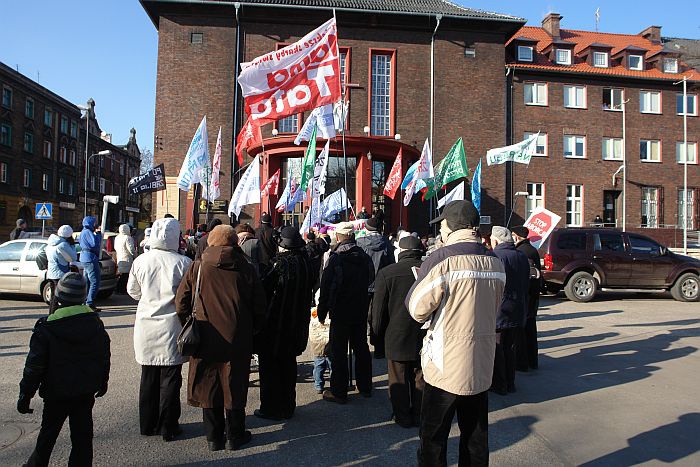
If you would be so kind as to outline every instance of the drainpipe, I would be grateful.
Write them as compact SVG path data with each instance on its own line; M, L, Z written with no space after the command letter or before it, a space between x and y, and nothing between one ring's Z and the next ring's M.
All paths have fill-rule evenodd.
M240 3L234 2L236 22L236 48L235 55L234 92L233 115L232 119L233 123L232 130L233 130L231 154L230 192L229 200L233 197L234 187L234 175L236 172L235 166L236 162L236 155L235 151L236 145L236 140L238 132L238 123L239 87L237 81L240 65L240 40L241 36L240 31L241 30L239 17Z
M513 86L514 70L506 66L505 83L505 146L513 144L513 94ZM512 215L513 206L514 202L513 197L513 190L514 166L512 161L506 162L505 173L504 220L505 224Z
M433 153L433 144L434 122L434 49L435 37L443 15L439 14L436 17L437 23L431 38L431 46L430 85L430 138L429 145L432 156ZM429 207L430 211L429 218L433 218L433 198L431 198ZM435 226L432 233L436 234L436 228Z

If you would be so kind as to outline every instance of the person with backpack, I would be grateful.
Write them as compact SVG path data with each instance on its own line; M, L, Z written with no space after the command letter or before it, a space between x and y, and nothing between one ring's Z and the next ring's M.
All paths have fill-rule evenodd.
M56 289L58 282L64 274L68 273L70 270L71 263L77 261L77 254L74 247L73 232L72 228L68 225L62 225L55 234L50 235L45 252L47 263L47 267L43 269L40 264L38 268L47 270L47 279L51 284L51 297L49 309L49 314L55 313L56 307Z
M96 397L102 397L107 393L110 368L110 339L99 316L88 306L82 305L86 294L86 283L81 274L70 271L59 280L56 289L56 297L59 307L52 315L40 318L35 325L31 337L22 379L19 384L20 392L16 408L20 414L34 413L29 404L37 391L44 401L41 426L33 453L25 466L47 466L57 439L65 420L69 419L72 446L68 466L91 466L93 458L93 423L92 412Z

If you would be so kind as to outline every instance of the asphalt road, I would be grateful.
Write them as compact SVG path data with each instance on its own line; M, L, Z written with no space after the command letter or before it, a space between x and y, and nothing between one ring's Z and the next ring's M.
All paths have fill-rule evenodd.
M606 295L589 304L575 304L559 298L543 298L539 319L540 339L540 370L517 375L517 392L507 396L490 395L490 447L492 465L587 465L591 466L674 463L678 465L700 465L700 409L697 396L700 385L700 305L675 302L666 296ZM311 384L312 363L309 354L299 358L298 409L294 418L282 424L260 420L251 415L258 403L257 373L252 375L247 423L254 436L249 448L236 452L208 453L203 435L200 411L183 404L182 424L185 435L171 443L138 435L137 398L140 370L133 357L132 339L135 304L121 296L105 302L102 317L112 339L112 371L109 393L95 404L95 466L151 465L292 465L296 466L367 465L415 465L417 429L403 429L390 422L385 361L374 360L375 396L368 400L354 395L344 407L320 401ZM40 302L4 296L0 300L0 466L19 466L28 458L36 439L42 405L38 397L33 400L34 415L19 415L14 407L32 325L47 310ZM54 450L52 465L66 465L70 446L67 423ZM458 436L455 424L451 433L449 463L456 464Z

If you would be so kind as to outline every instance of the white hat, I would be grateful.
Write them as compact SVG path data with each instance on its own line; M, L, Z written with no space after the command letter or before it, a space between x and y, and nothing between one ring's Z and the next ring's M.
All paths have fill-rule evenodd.
M56 234L60 237L66 238L70 238L73 234L73 229L68 225L64 225L60 226Z

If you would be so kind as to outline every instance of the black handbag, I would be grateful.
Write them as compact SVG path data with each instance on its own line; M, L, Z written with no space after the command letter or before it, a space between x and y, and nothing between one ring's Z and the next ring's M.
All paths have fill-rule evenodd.
M178 351L184 356L194 356L196 353L199 347L201 339L196 317L196 304L199 293L201 270L201 264L198 271L195 292L192 301L192 313L188 318L177 338L177 343Z

